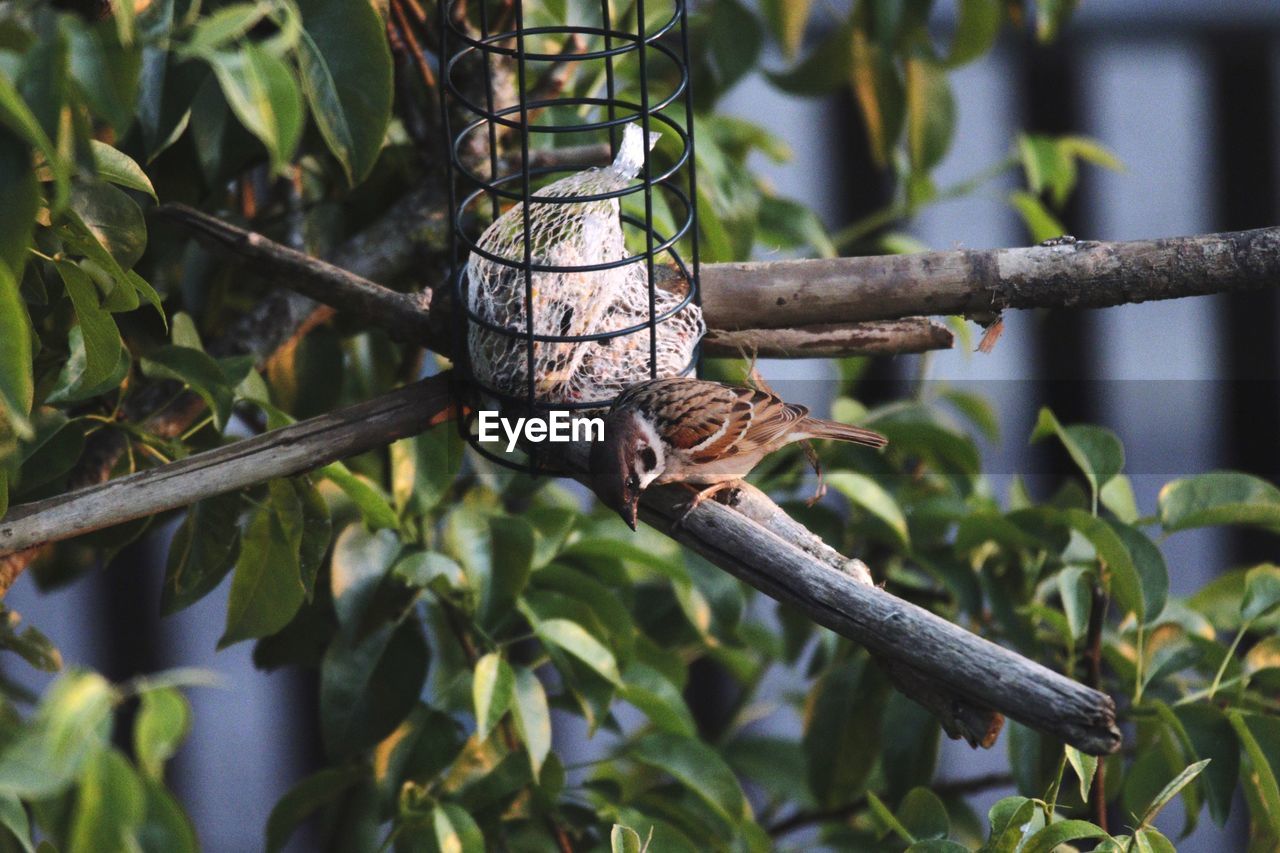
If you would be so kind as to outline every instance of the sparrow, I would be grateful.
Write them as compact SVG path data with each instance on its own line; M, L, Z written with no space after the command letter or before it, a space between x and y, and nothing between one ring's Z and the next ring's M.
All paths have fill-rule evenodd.
M590 465L593 486L599 498L635 530L639 497L649 486L681 483L695 492L685 515L706 498L744 478L765 456L789 444L814 439L845 441L875 448L883 447L888 440L873 431L811 416L805 406L786 402L768 391L685 377L649 380L631 386L616 399L604 420L604 439L593 444Z

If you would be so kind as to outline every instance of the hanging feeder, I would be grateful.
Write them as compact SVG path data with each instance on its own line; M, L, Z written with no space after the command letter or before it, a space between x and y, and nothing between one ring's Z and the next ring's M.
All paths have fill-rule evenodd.
M454 350L473 414L460 422L463 433L480 453L493 460L537 472L546 470L530 447L522 461L475 440L475 411L499 408L505 417L545 417L552 411L599 415L627 386L646 379L694 373L703 324L699 302L695 162L685 3L635 4L620 14L604 0L595 19L575 23L528 21L523 3L441 0L442 116L448 145L453 292L464 318Z

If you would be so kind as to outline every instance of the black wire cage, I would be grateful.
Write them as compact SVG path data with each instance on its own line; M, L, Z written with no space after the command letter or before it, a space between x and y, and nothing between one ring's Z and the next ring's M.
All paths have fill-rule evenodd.
M601 415L614 397L572 398L547 393L535 355L554 348L627 345L632 381L697 370L697 342L678 369L660 367L659 343L664 327L691 305L699 306L697 191L692 102L688 56L688 16L685 0L654 2L567 4L572 11L552 12L547 4L508 0L440 0L442 119L448 150L453 293L466 321L457 328L455 368L462 380L471 416L459 420L463 434L483 457L535 473L551 472L532 445L511 456L476 440L475 413L496 403L506 416L545 417L555 410ZM594 299L589 282L631 265L642 271L648 291L647 311L614 329L539 328L538 310L547 311L538 282L558 273L582 276L587 301ZM626 244L621 256L593 263L587 258L568 263L534 241L531 230L550 210L567 212L603 202L613 207ZM641 127L643 160L635 178L603 190L564 193L552 184L618 157L626 125ZM471 301L472 271L478 263L501 271L517 305L518 322L502 322L477 310ZM517 348L524 361L515 382L498 382L478 368L470 344L480 334ZM504 253L484 246L481 233L505 215L517 238ZM661 133L659 145L651 150L652 132Z

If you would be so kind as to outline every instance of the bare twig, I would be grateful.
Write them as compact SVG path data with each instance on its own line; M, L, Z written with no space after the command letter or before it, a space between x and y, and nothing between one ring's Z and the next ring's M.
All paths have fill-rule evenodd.
M1095 584L1092 593L1090 617L1086 633L1086 649L1085 653L1087 669L1085 684L1096 689L1101 684L1102 648L1102 636L1108 602L1105 591L1099 584ZM1106 832L1108 824L1107 814L1105 761L1098 761L1089 795L1089 807L1093 821ZM1139 647L1138 654L1143 653Z
M861 796L846 804L835 808L811 811L800 811L770 826L766 830L771 837L777 837L805 827L828 822L844 820L865 810L870 805L866 796ZM971 778L938 783L931 789L942 797L979 793L994 788L1013 786L1015 780L1010 773L996 772Z
M703 351L708 355L734 356L744 352L753 352L761 358L811 358L844 357L852 355L891 355L913 353L950 348L953 344L953 334L945 325L923 317L909 317L893 321L828 324L791 328L748 329L731 331L715 328L709 330L702 343Z

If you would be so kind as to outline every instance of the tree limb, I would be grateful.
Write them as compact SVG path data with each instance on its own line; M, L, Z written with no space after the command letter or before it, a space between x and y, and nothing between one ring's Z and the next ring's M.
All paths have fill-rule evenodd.
M188 505L199 500L277 478L313 470L336 460L364 452L419 432L450 417L451 405L447 376L438 376L411 384L371 400L147 470L37 502L14 506L0 523L0 556Z
M383 328L395 339L420 343L449 356L458 314L449 292L425 290L414 296L384 287L335 263L323 261L185 205L173 204L160 207L157 213L191 231L210 249L251 263L256 274L270 276L274 283ZM707 355L732 356L751 351L763 357L829 357L895 354L950 348L954 336L945 326L923 318L905 318L886 323L820 324L798 329L752 329L732 332L718 327L714 315L705 315L711 329L703 344ZM674 289L685 284L669 270L660 282ZM375 245L383 245L383 239L369 240Z
M798 523L773 517L766 523L789 536L787 540L743 513L709 500L686 515L682 489L650 489L641 504L644 520L768 595L799 608L813 620L867 647L874 655L928 680L935 694L947 694L975 709L995 709L1094 755L1114 751L1120 743L1111 697L1071 680L833 567L832 559ZM0 526L0 555L180 507L210 496L240 489L272 478L300 473L418 432L453 415L448 377L438 375L358 404L150 470L35 503L14 507ZM747 491L749 512L771 517L765 496ZM586 445L564 445L566 458L580 469L587 452Z
M933 252L905 255L715 264L702 266L702 295L705 314L716 317L716 328L732 329L872 321L917 315L967 314L985 316L1010 308L1096 308L1140 302L1278 286L1280 282L1280 226L1248 231L1126 242L1078 242L1048 247Z

